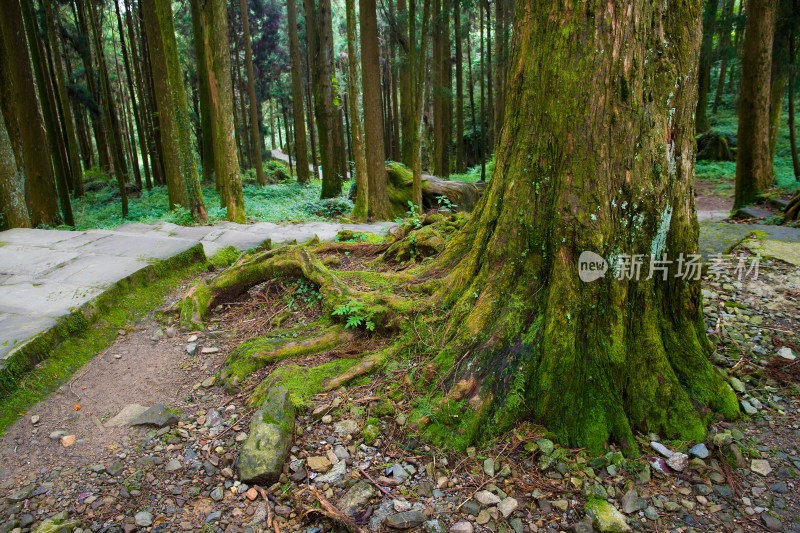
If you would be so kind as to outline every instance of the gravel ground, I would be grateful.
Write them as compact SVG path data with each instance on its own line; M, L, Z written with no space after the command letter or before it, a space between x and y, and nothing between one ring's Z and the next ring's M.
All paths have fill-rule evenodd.
M245 396L231 396L216 384L215 376L238 337L225 328L210 333L184 332L152 319L135 325L50 398L35 406L0 439L0 531L345 531L345 523L362 531L405 530L422 531L615 531L800 531L800 504L796 475L800 468L797 369L800 283L799 269L762 260L758 280L739 281L728 278L703 283L709 336L718 345L713 361L727 372L748 416L736 422L714 424L705 443L658 443L655 436L641 435L642 457L628 461L614 450L599 458L553 445L534 427L522 426L517 433L487 447L462 454L434 449L416 440L406 420L411 407L404 400L386 401L386 397L403 386L409 369L403 367L363 385L316 396L310 409L298 416L293 447L281 481L270 487L251 487L238 481L235 463L252 411ZM108 426L116 415L132 404L168 406L163 426ZM600 519L587 518L586 501L608 506Z

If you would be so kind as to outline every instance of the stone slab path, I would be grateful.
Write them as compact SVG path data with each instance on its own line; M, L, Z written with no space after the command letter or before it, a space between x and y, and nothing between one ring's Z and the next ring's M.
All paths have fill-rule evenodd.
M213 226L185 227L167 223L149 224L126 224L113 230L69 231L26 229L14 229L0 233L0 370L17 349L38 334L54 327L58 320L91 301L115 283L158 261L174 257L201 243L208 257L228 245L243 250L256 247L270 239L273 243L304 242L316 237L324 241L333 240L340 229L348 229L359 232L386 233L394 223L360 224L342 224L323 222L285 225L265 223L247 225L226 223Z

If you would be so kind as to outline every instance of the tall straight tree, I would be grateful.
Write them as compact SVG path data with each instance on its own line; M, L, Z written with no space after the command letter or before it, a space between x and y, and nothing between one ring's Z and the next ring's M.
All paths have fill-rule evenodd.
M46 75L46 67L40 40L36 30L33 11L30 4L31 0L22 0L20 5L30 48L33 71L39 96L45 130L50 148L58 198L65 224L72 226L74 222L68 185L69 181L68 175L69 171L63 140L59 135L59 124L54 95L50 81Z
M310 178L309 172L308 153L305 124L304 97L302 74L302 65L298 33L297 13L295 0L287 0L287 8L291 65L292 106L295 119L295 140L297 156L297 178L300 183L307 183Z
M61 218L56 200L56 190L51 167L51 156L35 91L28 45L26 39L19 0L0 1L0 106L16 157L25 174L25 194L32 225L59 225Z
M125 31L118 0L114 0L115 11L117 19L118 31L120 36L120 40L126 76L126 83L133 114L133 119L136 129L145 177L145 186L148 190L152 188L152 184L151 171L149 163L145 130L140 109L141 101L137 104L137 94L134 88L135 83L128 44L132 52L135 46L133 37L130 33L126 42ZM138 161L136 165L138 168Z
M12 146L11 139L7 130L2 109L0 109L0 211L3 215L3 221L0 225L0 229L15 228L19 227L30 228L31 222L25 201L24 186L23 187L24 178ZM4 65L1 51L0 53L0 70ZM0 87L0 99L4 98ZM0 72L0 77L4 76Z
M433 89L434 167L434 174L445 179L449 176L450 148L450 116L451 100L450 81L451 77L450 64L450 50L449 21L450 17L449 0L433 0L433 16L434 20L433 43Z
M419 34L419 46L416 45L417 39L416 30L417 8L416 0L409 0L409 68L411 76L412 89L411 94L411 105L413 116L413 127L410 132L412 180L412 202L421 213L422 207L422 169L421 132L423 125L423 107L425 99L425 89L427 50L431 11L431 0L423 0L421 27Z
M771 186L774 178L769 143L769 120L773 38L778 0L764 0L749 3L746 27L740 91L734 208L746 206L756 200L757 195Z
M719 40L717 48L718 52L717 55L720 59L719 73L714 100L712 106L712 113L716 114L722 99L725 84L729 61L732 54L731 45L731 35L733 23L733 14L734 0L723 0L721 19L719 26Z
M221 206L226 208L226 219L233 222L244 223L246 219L242 184L234 134L233 113L233 100L229 46L227 9L225 0L191 0L195 38L199 37L200 41L195 41L196 56L204 61L197 65L198 71L207 82L207 91L200 93L201 100L200 104L202 112L207 114L207 130L203 131L202 137L210 141L213 176L220 194Z
M189 210L197 220L203 221L207 219L203 198L191 143L191 124L179 61L170 0L141 0L142 11L147 39L152 78L157 107L161 148L160 153L166 181L170 208L181 206Z
M126 217L128 213L127 182L129 179L127 162L123 146L123 135L121 129L115 101L112 92L102 40L102 30L94 2L87 1L89 16L90 31L94 45L94 56L97 60L99 83L100 81L101 104L106 126L107 139L110 143L115 174L121 199L122 216Z
M251 142L253 157L252 163L256 169L257 180L259 184L266 185L266 178L264 172L261 153L263 144L259 127L258 112L257 108L260 104L256 97L255 86L255 78L250 30L249 27L249 14L247 4L247 0L239 0L241 21L243 29L243 42L244 46L247 75L247 87L249 103L249 111Z
M701 1L656 3L648 0L537 2L517 0L505 118L497 153L496 171L472 216L430 268L446 272L440 294L448 308L443 352L434 360L463 405L474 416L460 415L467 438L505 431L522 418L542 424L562 443L602 453L609 440L634 453L637 448L634 431L659 433L670 439L702 440L715 409L731 419L739 414L737 397L708 360L712 347L705 336L700 281L680 278L674 263L666 276L607 276L587 283L578 276L578 258L583 250L618 259L622 274L626 257L696 254L698 233L693 194L694 118ZM598 149L611 139L614 149Z
M203 182L215 181L218 190L221 194L220 186L214 171L214 153L211 136L210 93L208 68L204 68L208 63L206 55L207 51L206 35L204 33L204 24L208 24L208 20L202 20L204 16L201 12L201 2L192 0L190 4L195 57L197 65L197 94L200 105L199 113L200 131L200 156ZM221 202L224 207L225 201L220 193ZM232 86L229 90L231 98L233 100Z
M342 183L340 172L342 167L341 156L341 143L338 113L334 104L333 71L333 46L331 4L330 0L304 0L307 44L311 69L315 111L322 171L322 198L336 197L341 193ZM380 91L378 97L378 110L380 113ZM375 71L376 80L380 75L380 71ZM383 131L379 130L378 135L383 136Z
M365 147L368 181L368 214L371 219L385 220L391 218L392 214L387 189L388 177L385 165L383 138L383 117L381 111L381 92L377 16L375 0L359 0L360 34L364 115Z
M455 38L455 60L456 96L454 105L456 118L456 161L455 168L457 173L463 172L466 168L465 161L464 128L464 110L463 75L463 59L462 40L464 36L462 31L461 10L461 4L462 0L453 0L453 14Z
M354 204L353 217L358 220L366 219L368 215L369 183L359 107L358 75L359 71L356 50L356 23L355 0L346 0L346 26L347 30L348 74L347 78L349 111L351 126L351 142L354 160L356 188L356 198Z
M76 197L82 196L84 191L83 180L83 172L81 166L77 136L65 81L65 76L59 42L56 31L56 20L53 14L53 6L48 2L43 2L50 56L55 70L54 77L57 84L58 105L61 112L64 135L68 151L72 189Z
M707 115L707 104L710 85L711 69L711 65L713 57L713 43L716 27L718 0L705 0L705 6L703 11L702 24L703 24L702 31L703 33L698 70L698 97L696 113L696 123L697 133L702 133L708 131L710 127Z

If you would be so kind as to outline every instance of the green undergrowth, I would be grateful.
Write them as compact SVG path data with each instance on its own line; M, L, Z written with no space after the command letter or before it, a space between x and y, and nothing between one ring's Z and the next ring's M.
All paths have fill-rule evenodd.
M775 157L773 161L776 187L782 192L787 193L800 189L800 182L795 179L791 158L787 118L787 100L784 98ZM736 171L736 161L696 161L696 176L698 180L709 181L716 184L714 193L724 197L732 197ZM733 99L726 94L717 114L713 114L710 103L708 110L709 121L712 129L732 139L736 139L738 127L738 120Z
M166 222L182 225L193 225L191 212L183 208L169 209L166 186L157 186L150 190L129 194L129 213L127 218L122 219L119 194L115 181L101 172L95 171L88 174L87 191L83 197L73 199L72 205L76 223L75 230L112 229L124 223L147 223ZM344 196L320 201L321 180L312 179L308 185L302 185L293 180L262 186L246 181L243 187L246 215L249 221L277 222L290 221L325 221L348 213L352 208L352 202ZM214 185L206 184L201 187L210 224L225 220L226 210L220 206L220 197ZM349 190L349 184L345 183L343 191Z
M481 165L476 165L476 166L469 168L466 172L462 173L451 174L448 179L455 181L460 181L468 183L474 183L480 180L481 176ZM493 156L486 164L486 177L485 181L490 181L495 169L495 157Z
M112 344L122 329L127 329L163 304L166 296L185 279L207 269L209 265L203 260L199 260L198 250L193 249L177 258L152 265L147 285L129 288L122 286L103 295L98 300L96 313L90 325L80 312L74 313L60 326L68 329L66 339L55 345L46 360L20 378L15 389L0 399L0 436L13 423L35 404L42 400L64 383L79 369L97 354Z

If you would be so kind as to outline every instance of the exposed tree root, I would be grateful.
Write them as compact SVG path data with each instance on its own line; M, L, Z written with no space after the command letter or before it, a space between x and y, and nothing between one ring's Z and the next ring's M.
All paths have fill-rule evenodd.
M324 390L329 391L345 385L356 378L370 373L383 365L388 358L389 353L392 349L385 349L366 356L356 365L343 373L328 379L323 384Z
M380 330L397 330L405 313L411 308L412 302L391 292L361 291L349 287L334 271L327 267L307 246L290 245L257 254L244 261L239 262L210 281L201 280L187 292L180 305L182 323L188 326L201 327L210 309L221 303L237 296L252 287L264 281L282 276L302 278L318 286L324 312L328 315L348 304L358 303L358 314L368 318L374 328ZM344 312L339 318L346 322L352 317Z
M786 224L800 220L800 192L794 196L786 207L784 213L784 224Z

